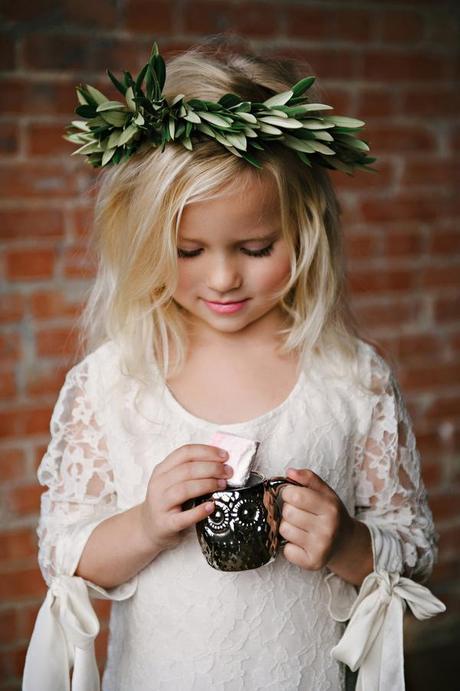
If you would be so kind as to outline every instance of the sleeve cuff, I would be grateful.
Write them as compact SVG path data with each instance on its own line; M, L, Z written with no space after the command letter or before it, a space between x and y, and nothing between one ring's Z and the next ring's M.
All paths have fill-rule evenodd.
M353 595L353 587L332 573L325 578L329 591L329 601L328 608L332 617L339 621L350 621L339 643L332 649L331 654L335 659L348 665L353 672L359 669L356 691L384 691L388 689L395 691L404 691L403 638L403 615L407 604L418 619L426 619L446 610L445 605L432 594L427 588L407 578L400 576L399 572L374 571L365 578L357 595Z

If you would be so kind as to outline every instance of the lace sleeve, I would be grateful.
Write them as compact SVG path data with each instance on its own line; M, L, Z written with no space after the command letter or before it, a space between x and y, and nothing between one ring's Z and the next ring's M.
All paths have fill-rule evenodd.
M88 537L98 523L117 512L117 501L113 473L108 458L106 441L88 391L88 366L85 360L69 371L56 404L51 421L51 440L38 470L39 483L49 487L41 496L41 512L37 531L39 539L38 562L44 578L49 586L54 576L62 574L73 575Z
M420 458L410 418L397 381L387 362L373 350L371 361L372 388L375 393L369 430L357 440L354 470L355 502L356 517L367 525L371 534L374 557L374 570L396 572L423 582L429 577L437 553L437 539L424 485L420 474Z

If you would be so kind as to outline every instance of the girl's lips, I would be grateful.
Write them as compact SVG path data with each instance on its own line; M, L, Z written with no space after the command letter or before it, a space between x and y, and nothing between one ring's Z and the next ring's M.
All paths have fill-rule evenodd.
M231 302L223 303L208 301L204 300L205 304L212 310L215 312L224 314L225 313L233 313L240 310L244 306L248 299L237 302Z

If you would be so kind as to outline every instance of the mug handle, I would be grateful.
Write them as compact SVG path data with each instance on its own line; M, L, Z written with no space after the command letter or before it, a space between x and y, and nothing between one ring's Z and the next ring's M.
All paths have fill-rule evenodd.
M276 477L268 478L266 481L270 491L277 502L282 485L289 484L300 486L304 486L298 482L283 476L274 476ZM287 540L281 536L279 536L279 545L280 547L287 544Z

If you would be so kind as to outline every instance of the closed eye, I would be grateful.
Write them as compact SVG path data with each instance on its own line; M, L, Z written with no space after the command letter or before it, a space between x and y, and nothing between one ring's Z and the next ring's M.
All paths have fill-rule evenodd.
M241 252L249 256L254 257L261 257L268 256L273 252L274 241L271 244L259 250L250 250L246 248L241 248ZM202 248L197 249L188 251L178 248L177 253L179 258L190 258L198 256L202 252Z

